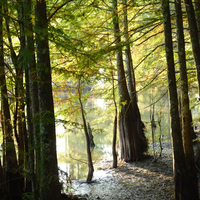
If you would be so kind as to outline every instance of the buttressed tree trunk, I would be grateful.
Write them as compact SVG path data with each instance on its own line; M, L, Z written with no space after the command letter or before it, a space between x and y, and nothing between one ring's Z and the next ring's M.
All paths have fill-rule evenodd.
M130 41L130 37L128 33L129 33L128 24L127 0L123 0L124 21L124 37L126 45L125 46L125 60L127 71L127 79L126 77L128 88L129 94L133 108L133 112L135 116L135 130L139 136L140 146L142 152L146 152L148 147L147 140L144 134L144 123L142 122L140 113L137 101L136 82L135 73L134 73L132 56L131 54Z
M54 199L59 200L61 197L60 184L59 186L57 161L56 146L55 123L54 110L52 90L51 71L49 50L48 39L48 25L46 11L46 0L37 0L36 3L35 12L36 22L35 26L36 34L36 47L37 57L38 79L38 94L39 98L40 128L40 144L41 152L40 173L41 177L40 182L40 199L45 200Z
M113 0L112 2L113 8L113 24L115 40L116 48L117 74L118 72L118 88L120 99L119 125L120 144L121 152L121 158L125 160L126 162L137 161L141 159L142 159L143 153L144 153L138 132L136 123L137 117L136 113L134 111L133 104L131 103L131 99L128 92L125 74L122 55L121 39L120 34L119 23L117 9L117 0Z
M178 105L177 91L176 82L174 62L173 47L172 38L171 21L170 17L169 0L162 0L163 20L164 26L165 42L165 46L167 65L168 78L168 82L170 101L171 128L172 144L173 148L174 170L175 195L175 199L177 200L190 199L193 197L192 199L197 199L196 194L193 194L191 188L192 183L191 180L189 172L187 169L186 161L184 153L183 146L181 130L179 118Z

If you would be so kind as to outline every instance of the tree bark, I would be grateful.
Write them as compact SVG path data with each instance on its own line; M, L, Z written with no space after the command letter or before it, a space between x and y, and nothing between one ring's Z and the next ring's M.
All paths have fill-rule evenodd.
M83 121L84 131L86 139L86 147L87 151L88 165L88 173L86 181L89 182L92 180L94 170L93 166L92 157L90 149L90 142L87 126L86 120L85 118L83 105L81 97L81 93L80 82L82 80L79 80L78 87L79 100L80 104L82 119Z
M192 0L184 0L185 2L186 9L187 15L189 26L191 42L192 42L193 55L195 60L197 72L198 85L199 93L199 97L200 95L200 43L196 41L199 41L199 38L197 24L196 20L195 13L193 5Z
M123 62L121 43L121 38L119 26L117 3L117 0L113 0L112 2L113 10L113 24L115 40L116 48L117 74L118 72L118 90L120 98L120 102L119 123L120 147L121 149L121 158L125 160L127 162L137 161L142 159L144 151L145 151L146 147L144 148L143 144L141 141L141 137L139 134L138 128L143 125L141 125L137 126L138 115L139 114L133 111L137 108L132 104L127 87L126 79L125 74Z
M179 118L177 92L176 81L174 63L173 47L172 38L171 24L169 4L169 0L162 0L163 20L164 26L165 42L165 46L167 65L168 79L168 83L170 99L170 104L171 126L171 131L173 151L174 167L174 171L175 193L175 199L178 200L187 199L191 199L191 193L188 193L188 188L190 188L191 180L187 170L185 157L183 147L182 137Z
M188 88L188 81L187 74L186 61L185 46L185 42L183 28L182 10L181 5L181 1L179 0L175 0L176 20L177 34L178 52L180 69L181 91L181 105L182 111L181 109L182 128L182 132L184 147L184 151L189 175L188 175L190 179L190 184L188 188L187 189L188 194L189 194L191 199L198 199L198 185L197 174L195 164L194 154L192 142L191 124L190 117L191 114L189 105Z
M124 24L124 33L125 47L125 60L127 71L127 82L129 94L132 101L136 101L136 85L134 72L133 67L132 57L131 54L130 43L128 31L128 24L127 7L127 0L123 0L123 6Z
M133 107L134 110L133 111L136 117L135 120L135 129L138 135L139 135L140 147L142 152L146 152L148 148L147 140L144 133L144 129L145 127L143 122L142 122L140 113L137 101L136 81L134 70L133 67L133 62L131 54L130 41L129 31L128 26L128 21L127 4L127 0L123 0L124 21L124 36L126 45L125 46L125 61L127 69L127 76L126 80L127 80L128 89L130 97Z
M90 149L93 150L95 146L94 140L93 139L92 130L89 123L87 123L87 127L89 139L90 145Z
M115 107L115 113L113 129L113 136L112 147L113 163L113 168L117 168L117 153L116 148L117 132L117 107L115 95L115 87L113 73L112 74L112 83L113 95L113 99Z
M26 85L27 96L26 94L27 100L27 116L29 128L29 155L30 163L31 179L32 183L33 199L36 200L39 198L39 187L40 189L39 183L40 175L39 171L40 161L40 152L39 131L40 133L39 126L39 119L38 115L39 111L38 88L37 82L38 82L36 65L35 52L34 42L33 35L33 29L32 18L31 16L33 11L32 8L33 3L32 0L24 0L24 2L26 10L25 14L26 22L26 29L25 33L26 41L26 47L27 55L29 55L27 58L28 64L28 68L26 71Z
M56 146L55 123L54 110L52 90L51 71L49 50L48 39L48 26L46 12L46 4L45 0L37 0L36 3L35 12L36 22L35 26L36 34L36 47L37 57L38 79L38 89L40 117L40 141L41 155L40 176L41 174L40 183L40 200L61 199L61 194L58 176L57 156L56 151Z
M25 103L25 96L24 94L25 92L23 84L24 80L24 69L28 69L28 65L26 61L25 53L26 49L25 32L25 26L26 22L25 15L25 6L23 0L19 0L18 3L18 17L21 22L20 24L19 22L20 32L20 51L18 59L17 66L15 66L16 74L15 88L16 102L16 119L17 123L19 140L18 145L19 165L20 167L26 169L24 170L29 170L28 147L27 129L26 127L25 106L24 101ZM22 181L22 187L25 192L27 190L26 189L30 188L30 180L25 178L27 177L23 177Z
M30 86L30 75L29 77L30 63L35 65L35 59L32 59L32 54L34 55L35 48L31 49L30 50L29 39L33 33L32 28L32 24L30 23L31 7L32 4L31 1L19 0L17 9L20 22L19 24L20 30L20 45L21 47L19 57L18 66L16 66L17 81L16 86L16 97L19 96L18 105L15 110L19 110L17 115L22 116L17 118L18 122L17 121L18 127L20 148L24 147L23 151L25 151L24 158L21 158L25 161L24 166L29 173L30 173L31 179L26 179L24 188L26 192L32 192L35 200L35 185L33 181L34 167L33 132L33 124L31 120L33 118L31 110ZM24 70L25 72L26 91L24 88L23 84ZM27 114L25 118L25 112L24 107L25 109L24 101L26 101L26 108ZM27 122L28 129L27 131L26 123ZM26 95L23 94L26 92ZM37 92L35 95L37 96Z

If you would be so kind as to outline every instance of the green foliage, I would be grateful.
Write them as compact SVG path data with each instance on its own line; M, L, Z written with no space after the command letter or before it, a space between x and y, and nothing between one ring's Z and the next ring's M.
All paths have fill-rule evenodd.
M23 196L23 200L32 200L33 198L33 194L31 193L24 193Z

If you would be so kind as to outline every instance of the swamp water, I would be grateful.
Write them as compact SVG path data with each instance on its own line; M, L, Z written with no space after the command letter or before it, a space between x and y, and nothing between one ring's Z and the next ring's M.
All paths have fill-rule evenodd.
M87 163L86 146L85 135L82 129L74 127L67 127L61 123L57 123L56 129L57 137L57 144L58 162L59 168L63 171L67 173L71 180L79 180L86 179L88 170ZM94 176L95 176L98 166L97 167L98 162L104 159L108 159L112 160L112 148L113 126L113 120L114 118L112 114L107 113L108 104L101 99L96 99L89 103L90 110L86 117L87 122L89 122L92 129L94 129L93 134L94 139L95 147L92 152L92 157L95 168ZM144 94L140 94L138 104L140 109L142 121L144 122L146 129L145 134L148 139L150 148L148 153L153 154L152 146L152 142L158 144L160 137L162 142L170 140L170 130L169 119L170 121L169 110L168 97L166 96L162 98L159 102L155 104L153 109L152 100L153 102L152 96L153 94L148 95ZM154 129L154 135L152 138L151 120L153 115L156 126ZM103 177L103 174L99 175ZM80 119L80 124L82 123Z

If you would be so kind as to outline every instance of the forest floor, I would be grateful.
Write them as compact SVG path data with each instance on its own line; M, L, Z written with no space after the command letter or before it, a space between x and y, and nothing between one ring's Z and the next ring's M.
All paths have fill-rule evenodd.
M112 159L107 159L103 160L96 165L94 174L93 181L89 184L79 180L73 181L72 186L72 192L80 199L93 200L97 199L108 200L123 200L127 199L136 200L174 200L173 168L172 153L171 143L167 142L163 144L163 148L162 155L153 163L154 158L153 156L149 156L144 160L140 162L128 163L122 162L124 161L119 161L118 168L114 169L112 167Z

